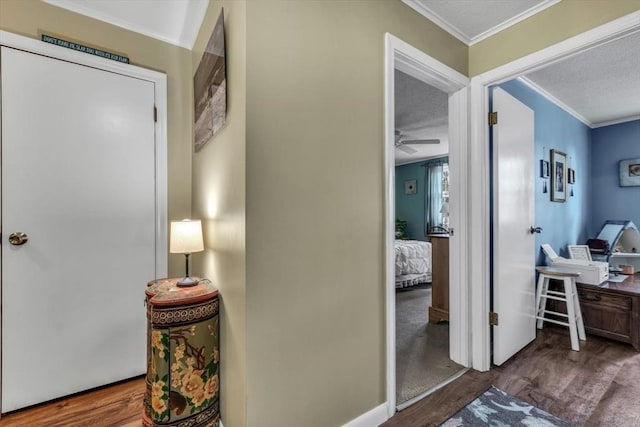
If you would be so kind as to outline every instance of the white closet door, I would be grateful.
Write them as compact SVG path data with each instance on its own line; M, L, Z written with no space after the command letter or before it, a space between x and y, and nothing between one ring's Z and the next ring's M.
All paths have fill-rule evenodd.
M146 325L143 299L146 282L155 277L155 154L153 110L154 83L9 48L1 47L2 235L2 413L144 373L146 364ZM12 232L24 232L29 240L19 247L8 242Z

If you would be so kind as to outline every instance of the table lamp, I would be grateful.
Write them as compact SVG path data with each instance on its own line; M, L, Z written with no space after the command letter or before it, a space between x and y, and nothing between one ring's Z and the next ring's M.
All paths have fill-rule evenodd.
M186 272L184 278L177 282L177 286L185 287L197 285L198 281L189 277L189 258L191 253L204 251L201 221L199 220L184 219L179 221L172 221L170 231L170 253L184 253L186 260Z

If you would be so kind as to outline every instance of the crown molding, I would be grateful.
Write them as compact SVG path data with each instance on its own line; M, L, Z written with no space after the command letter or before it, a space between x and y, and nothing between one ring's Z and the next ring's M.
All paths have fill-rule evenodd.
M561 101L553 95L532 81L528 77L522 76L517 78L526 85L557 106L590 128L594 128L594 124L585 117Z
M592 122L564 103L559 100L547 91L535 83L525 76L521 76L517 78L519 80L557 106L562 109L587 126L592 129L634 121L640 120L640 115L636 115L598 122Z
M402 0L402 2L434 23L467 45L471 44L471 39L467 34L463 32L426 6L418 0Z
M632 116L624 118L617 119L606 121L594 123L593 128L597 128L604 127L612 125L620 124L633 121L640 120L640 115L634 115L636 116Z
M471 46L479 42L500 32L505 29L518 23L561 1L562 0L546 0L515 16L475 36L470 36L427 7L421 0L401 0L407 5L467 45Z
M484 40L538 13L560 2L562 0L546 0L519 14L475 36L470 39L469 47Z

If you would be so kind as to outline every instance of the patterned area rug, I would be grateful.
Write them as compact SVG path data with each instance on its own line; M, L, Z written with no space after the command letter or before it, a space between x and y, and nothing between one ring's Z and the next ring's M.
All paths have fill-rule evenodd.
M442 424L441 427L478 426L512 427L516 426L539 427L569 427L569 424L550 414L516 398L492 386L477 398L459 411Z

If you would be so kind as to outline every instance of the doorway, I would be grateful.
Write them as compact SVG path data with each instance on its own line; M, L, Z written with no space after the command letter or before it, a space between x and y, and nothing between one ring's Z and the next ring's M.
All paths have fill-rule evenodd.
M395 162L396 140L395 99L395 78L397 70L424 83L446 94L447 114L449 121L447 128L447 136L450 146L448 152L450 173L449 178L449 248L448 252L451 268L446 268L449 278L449 339L447 352L450 360L464 367L470 364L469 354L468 295L466 275L467 267L466 245L467 221L466 215L467 197L466 188L462 183L466 181L466 159L467 141L467 78L459 73L391 35L386 34L385 77L385 125L386 143L385 152L386 200L386 279L387 305L387 409L390 416L396 411L397 396L396 385L396 293L395 266L395 236L396 224L395 205L397 189ZM447 382L425 389L426 394L433 391ZM422 393L410 400L408 404L426 395ZM424 229L420 234L426 238Z
M464 367L452 361L449 356L449 181L448 94L416 78L395 69L395 220L396 224L394 248L396 252L395 274L396 298L396 403L399 410L408 406L432 389L461 371Z
M475 149L470 153L472 163L477 163L480 167L470 172L470 190L484 200L489 200L488 167L484 159L488 158L489 148L488 128L485 123L488 111L488 93L490 86L500 84L559 62L566 58L575 57L579 54L636 33L640 27L638 19L640 12L636 12L552 46L475 77L471 81L471 115L472 131L471 139ZM487 268L490 250L487 243L490 218L487 206L479 203L472 218L472 232L471 249L478 257L470 266L473 278L477 281L473 287L475 294L472 300L473 334L473 367L478 370L485 371L489 369L491 364L491 343L488 323L484 321L488 316L490 304L490 288L489 273ZM535 155L548 159L548 151L550 147L540 147ZM543 193L545 183L539 179L537 191Z

